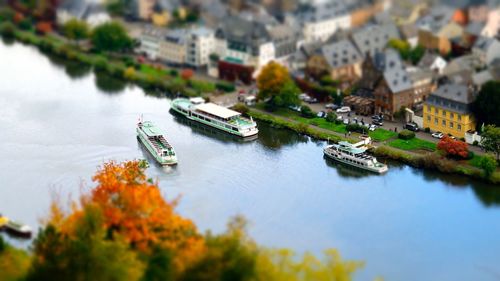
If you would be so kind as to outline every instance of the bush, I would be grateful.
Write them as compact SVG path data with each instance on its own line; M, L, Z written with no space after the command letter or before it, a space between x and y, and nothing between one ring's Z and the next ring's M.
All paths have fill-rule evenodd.
M398 137L399 139L408 140L415 138L415 133L411 131L407 130L402 130L404 131L399 132Z
M478 146L479 142L476 140L475 140L472 145L474 146Z
M23 30L27 30L31 29L32 25L32 23L30 19L29 18L25 18L21 20L18 24L19 28Z
M352 132L365 133L367 132L367 128L358 124L349 124L346 126L346 130Z
M11 22L5 22L0 25L0 34L5 37L8 38L12 38L14 37L15 27Z
M465 159L469 156L469 152L467 143L460 141L454 140L448 136L444 136L440 141L437 146L438 149L444 152L447 156L460 159Z
M171 70L170 71L170 75L174 77L177 77L179 74L177 70L173 69Z
M336 122L337 120L337 115L332 111L330 112L328 112L326 118L327 121L330 122Z
M427 126L424 130L424 132L429 133L430 133L430 128L428 127Z
M95 60L93 66L96 68L94 69L101 70L105 70L107 68L107 64L108 64L107 60L103 58L98 58L100 59Z
M301 116L305 117L306 118L314 118L315 116L314 112L312 111L310 107L306 106L302 106L301 109Z
M249 109L245 104L241 103L236 103L238 104L234 105L232 109L242 114L247 114L249 111Z
M216 88L225 92L232 92L236 90L235 86L232 83L224 81L220 81L215 84Z

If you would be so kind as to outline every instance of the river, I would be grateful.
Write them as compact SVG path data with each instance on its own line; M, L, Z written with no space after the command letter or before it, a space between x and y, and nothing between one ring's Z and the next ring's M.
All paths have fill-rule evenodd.
M154 122L167 132L167 138L177 151L180 165L172 168L164 168L154 165L147 171L150 176L158 179L163 192L169 200L181 196L178 212L194 220L201 230L223 231L229 218L242 213L250 222L249 232L259 243L266 246L292 248L301 254L307 250L319 255L323 249L337 248L345 258L366 261L366 266L355 276L357 280L371 280L378 275L388 280L500 280L500 189L462 177L442 175L393 164L386 175L381 176L364 173L323 159L322 148L325 144L286 130L273 129L265 124L259 124L260 133L257 141L245 142L204 127L195 126L169 113L169 100L162 94L147 94L141 89L93 72L88 68L46 56L34 48L15 43L0 42L0 212L38 228L40 218L47 214L51 198L57 194L63 199L77 197L81 189L92 187L91 176L99 165L111 159L119 161L147 157L135 138L135 125L139 115ZM26 246L28 242L13 241L17 245Z

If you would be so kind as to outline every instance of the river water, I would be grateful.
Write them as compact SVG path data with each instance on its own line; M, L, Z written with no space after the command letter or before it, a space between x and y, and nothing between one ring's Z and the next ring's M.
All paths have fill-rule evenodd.
M271 247L288 247L301 253L308 251L318 254L325 248L337 248L345 258L365 261L366 265L356 276L356 280L370 280L379 275L389 280L500 280L500 191L494 187L456 176L446 176L414 169L406 166L391 165L389 173L382 176L368 174L330 162L322 157L323 142L314 141L286 130L278 130L259 123L259 139L247 143L204 127L196 126L169 113L169 100L163 95L146 93L141 89L93 72L88 68L46 56L33 47L3 42L0 46L0 212L36 227L48 209L51 198L57 194L64 199L71 195L77 197L82 187L92 187L91 176L99 165L111 159L116 161L148 157L135 138L135 124L140 114L159 125L167 134L167 138L177 151L180 163L177 167L167 168L152 165L148 172L151 177L157 178L166 197L170 199L182 196L178 209L181 214L194 220L201 230L223 231L229 218L242 213L250 222L250 233L260 244ZM29 242L13 242L25 247Z

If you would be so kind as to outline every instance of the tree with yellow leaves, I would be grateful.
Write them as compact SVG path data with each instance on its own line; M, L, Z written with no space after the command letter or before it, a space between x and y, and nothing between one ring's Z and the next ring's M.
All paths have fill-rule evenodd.
M278 63L272 61L265 66L264 66L261 72L257 78L257 84L259 91L258 98L261 100L266 100L270 108L279 107L286 107L301 104L298 95L300 91L290 76L289 72L285 67Z

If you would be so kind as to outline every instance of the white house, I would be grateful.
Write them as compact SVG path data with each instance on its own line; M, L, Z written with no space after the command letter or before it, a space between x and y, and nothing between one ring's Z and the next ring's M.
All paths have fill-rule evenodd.
M199 67L206 66L209 62L209 58L210 54L214 53L215 47L215 32L211 29L204 27L198 27L188 31L188 35L186 37L187 52L186 55L186 63L191 66L195 67Z
M84 21L91 27L94 27L103 23L110 21L111 19L109 15L101 4L97 3L88 3L87 1L79 0L66 0L58 7L56 14L56 18L58 25L64 25L68 21L72 19L76 19Z
M316 3L312 3L300 11L295 15L302 29L305 42L310 42L319 41L324 42L338 30L341 29L349 29L351 26L351 16L342 0L333 0L331 1L317 1Z

